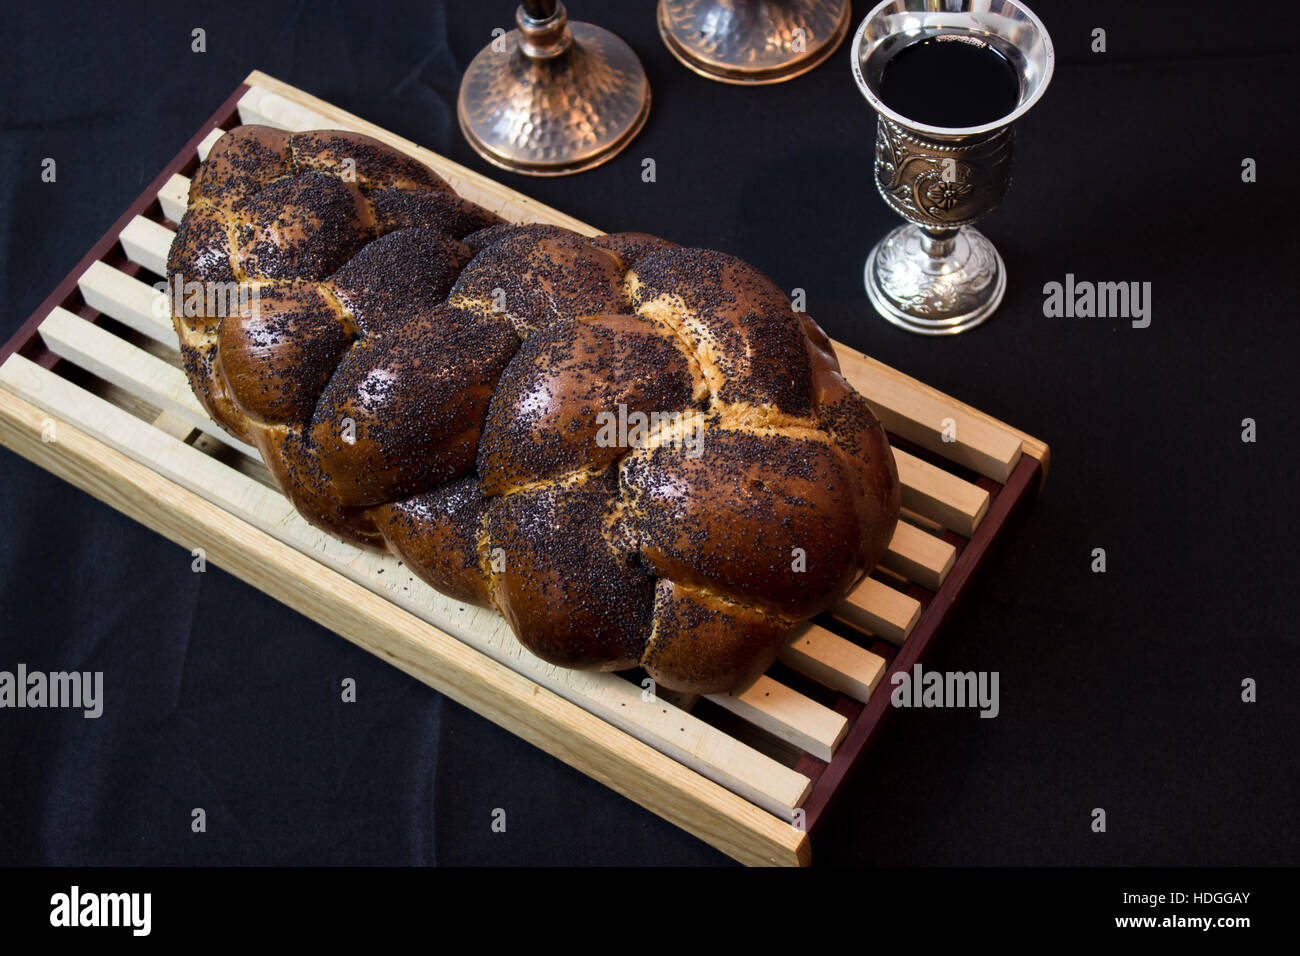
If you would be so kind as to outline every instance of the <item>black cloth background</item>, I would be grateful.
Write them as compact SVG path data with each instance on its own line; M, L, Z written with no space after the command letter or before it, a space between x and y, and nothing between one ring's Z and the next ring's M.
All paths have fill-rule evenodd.
M492 170L464 144L453 115L460 72L498 26L512 26L510 2L122 4L53 2L8 5L0 55L0 336L8 337L249 70L257 67L607 230L640 230L737 254L808 297L808 311L834 336L1051 443L1054 466L1043 497L954 618L931 667L1001 672L1001 716L983 721L972 711L911 711L895 722L817 850L818 861L893 864L1259 864L1300 862L1297 808L1296 396L1296 166L1297 16L1294 6L1038 2L1060 57L1050 92L1019 126L1015 181L1004 205L981 225L1009 265L1007 299L987 326L951 341L914 338L875 318L861 288L861 266L872 243L897 222L874 191L870 171L874 120L850 78L847 44L814 73L781 86L747 89L710 83L679 66L657 38L652 3L571 2L569 14L613 28L640 53L655 92L645 132L613 163L574 177L540 181ZM725 863L702 843L213 567L195 575L188 553L5 450L0 459L0 669L104 670L105 715L0 710L0 864ZM1065 276L1153 283L1153 325L1137 331L1120 319L1045 319L1042 285ZM342 678L358 680L359 702L340 703ZM1108 53L1089 52L1092 28L1107 30ZM40 182L42 158L57 158L57 184ZM1240 441L1242 418L1258 419L1258 443ZM1108 551L1108 573L1090 573L1092 548ZM1107 809L1108 833L1090 832L1092 808ZM1259 681L1258 703L1239 700L1244 677ZM1241 182L1242 158L1258 160L1258 183ZM190 832L193 807L207 810L207 833ZM192 28L206 29L207 53L190 52ZM656 159L657 183L641 182L642 158ZM507 832L491 832L493 809L507 810Z

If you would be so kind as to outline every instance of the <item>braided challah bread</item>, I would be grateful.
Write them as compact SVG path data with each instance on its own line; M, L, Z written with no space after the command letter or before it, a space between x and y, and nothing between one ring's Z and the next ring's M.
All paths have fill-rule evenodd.
M732 257L639 234L584 236L549 225L513 225L461 198L429 168L369 137L334 131L296 133L248 125L224 134L196 174L168 261L169 282L234 283L256 295L254 308L183 307L174 318L191 387L216 422L258 450L278 486L308 521L345 541L395 552L422 580L455 599L500 609L522 643L549 663L608 671L641 666L662 686L702 694L737 689L765 670L794 628L844 594L882 557L897 522L900 486L886 436L864 399L845 383L826 335L755 268Z

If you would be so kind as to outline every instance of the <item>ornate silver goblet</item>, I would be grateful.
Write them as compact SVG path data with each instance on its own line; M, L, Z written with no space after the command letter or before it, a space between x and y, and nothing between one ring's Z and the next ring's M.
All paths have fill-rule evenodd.
M991 242L971 225L997 207L1010 185L1015 123L1042 97L1054 70L1054 53L1049 35L1037 17L1018 0L885 0L868 13L852 42L852 69L858 87L878 116L874 174L877 188L887 204L906 221L874 246L865 266L865 286L872 304L887 321L913 332L932 335L957 334L981 324L999 306L1006 288L1005 264ZM900 113L882 98L886 70L899 54L919 43L960 43L999 55L1013 72L1018 89L1006 113L979 125L959 126L934 125Z

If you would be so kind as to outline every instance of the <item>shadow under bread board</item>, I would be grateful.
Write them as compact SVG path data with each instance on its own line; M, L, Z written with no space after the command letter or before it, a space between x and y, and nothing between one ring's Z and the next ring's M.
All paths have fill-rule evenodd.
M1005 536L1011 518L1033 500L1048 469L1047 445L845 346L835 344L845 376L867 397L890 433L903 485L904 514L884 562L839 604L790 638L770 671L741 693L700 697L674 694L644 695L637 675L569 671L547 664L523 648L497 613L464 605L431 590L395 558L343 545L306 523L275 489L256 452L211 422L189 389L160 281L174 230L186 207L189 178L223 131L247 122L298 130L333 127L369 134L429 164L463 196L513 221L549 222L593 236L598 230L258 71L248 77L0 351L0 442L188 549L203 548L210 561L746 864L808 865L829 806L893 710L881 687L890 672L910 669L922 656L993 545Z

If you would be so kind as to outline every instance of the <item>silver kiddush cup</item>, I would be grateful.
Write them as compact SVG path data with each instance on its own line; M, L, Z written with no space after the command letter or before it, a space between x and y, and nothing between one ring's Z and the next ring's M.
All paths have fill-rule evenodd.
M994 246L971 225L998 205L1010 185L1015 122L1043 96L1054 70L1054 51L1045 27L1025 5L1014 0L888 0L875 7L858 28L852 44L852 70L859 89L878 116L874 174L881 197L908 223L893 230L873 248L865 266L865 287L873 305L889 322L913 332L931 335L957 334L981 324L1000 304L1006 287L1005 265ZM879 96L888 61L911 44L944 36L993 49L1004 57L1016 74L1020 90L1015 108L999 119L979 126L951 127L927 125L893 111Z

